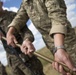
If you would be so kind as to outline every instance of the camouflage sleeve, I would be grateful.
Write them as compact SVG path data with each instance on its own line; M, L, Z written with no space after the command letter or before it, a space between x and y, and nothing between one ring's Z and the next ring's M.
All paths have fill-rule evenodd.
M28 28L26 24L25 27L23 27L20 31L21 35L23 39L24 40L28 38L32 43L34 40L34 36L30 30Z
M7 14L8 12L7 17L7 22L6 22L8 27L9 23L10 24L16 15L16 12L8 11ZM5 25L6 25L6 24L5 23Z
M50 35L54 34L55 33L61 33L65 35L67 32L67 28L66 27L68 23L67 23L66 10L66 6L64 0L45 0L45 5L48 11L48 15L52 23L52 27L50 31Z
M17 13L16 12L8 11L11 18L10 17L11 21L12 23L12 21L16 15Z
M19 32L20 33L21 32L23 38L24 37L23 39L25 40L27 38L32 42L34 41L34 37L31 31L27 28L27 26L25 25L29 18L24 8L24 5L23 2L22 3L19 10L18 10L17 14L10 25L8 26L9 27L13 26L17 30L17 32ZM23 32L21 32L22 30ZM24 30L24 31L23 30Z
M8 27L11 27L12 26L19 32L21 28L23 28L25 24L28 20L29 18L24 8L24 3L22 1L22 3L19 10L18 10L17 14L11 23Z

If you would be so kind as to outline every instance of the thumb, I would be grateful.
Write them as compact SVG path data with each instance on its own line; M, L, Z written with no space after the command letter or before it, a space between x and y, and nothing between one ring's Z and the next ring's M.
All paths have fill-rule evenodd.
M18 43L18 42L14 36L14 42L15 44Z

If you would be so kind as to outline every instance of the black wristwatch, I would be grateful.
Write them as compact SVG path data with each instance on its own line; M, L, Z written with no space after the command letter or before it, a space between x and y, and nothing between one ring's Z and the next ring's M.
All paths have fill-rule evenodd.
M64 49L66 51L65 47L63 45L61 46L57 46L52 49L53 56L55 54L58 49Z

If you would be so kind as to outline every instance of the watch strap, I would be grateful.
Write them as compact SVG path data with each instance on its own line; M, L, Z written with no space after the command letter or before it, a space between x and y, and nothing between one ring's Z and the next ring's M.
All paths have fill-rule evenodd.
M55 54L58 49L64 49L66 51L65 47L63 46L57 46L52 49L52 53Z

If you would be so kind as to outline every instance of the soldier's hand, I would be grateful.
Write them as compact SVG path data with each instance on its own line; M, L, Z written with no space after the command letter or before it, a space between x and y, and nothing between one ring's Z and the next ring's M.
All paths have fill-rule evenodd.
M2 36L4 36L2 32L0 30L0 38L1 40Z
M17 41L14 35L13 36L14 28L13 27L9 28L9 29L6 36L7 38L7 44L12 46L15 47L16 47L15 43L17 43Z
M28 40L30 39L26 39L23 43L21 47L21 51L25 54L30 56L31 58L33 54L33 53L35 50L34 46L31 41Z
M52 64L53 68L54 68L58 71L63 75L72 75L69 73L65 72L62 66L63 65L61 65L57 63L58 62L63 63L70 69L73 71L76 71L76 69L73 64L71 60L69 54L68 56L67 52L63 51L65 50L60 49L58 50L57 51L54 56L55 57L55 61L58 61L56 62L53 62Z

